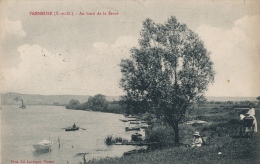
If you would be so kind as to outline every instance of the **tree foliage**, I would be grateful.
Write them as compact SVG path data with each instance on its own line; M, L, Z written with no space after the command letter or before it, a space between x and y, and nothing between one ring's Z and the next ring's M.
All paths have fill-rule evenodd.
M102 110L105 110L106 109L108 105L108 101L106 100L106 96L101 94L98 94L93 97L89 97L88 102L87 101L88 105L92 108L90 109L96 110L100 110L98 111Z
M76 109L80 103L78 100L73 99L71 100L70 100L69 104L66 105L66 109Z
M204 93L207 88L208 84L214 81L213 63L210 59L210 55L200 38L184 24L179 23L175 17L171 17L163 24L156 23L150 19L146 19L143 23L143 27L140 33L139 46L131 49L131 58L129 59L122 60L120 65L121 67L122 76L120 84L126 93L126 95L122 97L122 100L130 111L137 113L149 112L154 113L166 123L173 127L175 134L175 142L179 143L178 125L184 118L186 111L193 102L204 100Z
M99 111L101 112L114 113L119 113L123 114L124 112L123 108L122 107L118 101L109 102L106 98L106 96L101 94L98 94L92 97L91 95L86 102L82 103L81 103L77 100L72 99L66 106L67 109L85 110Z

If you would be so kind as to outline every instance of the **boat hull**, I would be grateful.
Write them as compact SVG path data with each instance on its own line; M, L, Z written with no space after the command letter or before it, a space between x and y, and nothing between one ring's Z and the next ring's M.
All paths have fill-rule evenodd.
M65 131L74 131L79 130L79 127L75 127L77 128L65 128Z
M127 127L126 126L125 131L140 131L140 127L135 127L131 128Z
M53 144L52 140L47 140L45 139L43 140L38 143L33 145L34 149L37 151L50 151L51 150L52 142Z
M50 151L51 150L51 146L53 145L44 145L37 144L33 145L33 146L36 151Z

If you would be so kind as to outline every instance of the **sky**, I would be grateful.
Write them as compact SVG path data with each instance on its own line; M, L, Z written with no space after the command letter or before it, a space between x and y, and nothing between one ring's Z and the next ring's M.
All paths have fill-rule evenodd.
M0 93L13 92L28 94L59 95L63 94L82 95L89 95L102 94L110 96L117 96L125 94L119 84L121 74L119 65L121 60L130 57L129 49L138 45L139 33L142 27L142 23L147 17L158 23L163 23L171 16L175 16L178 21L185 24L203 40L206 48L211 54L211 58L214 63L213 67L216 73L214 83L210 85L204 95L209 96L255 97L260 95L260 71L259 60L260 28L259 1L249 0L225 0L215 1L211 0L205 1L199 0L173 1L165 0L159 1L153 0L54 0L2 0L0 6L0 18L1 22L0 29ZM52 12L52 15L30 15L31 12ZM55 12L67 14L53 16ZM119 15L108 15L109 11ZM94 12L96 15L86 15ZM79 15L81 11L84 15ZM102 15L97 15L98 11Z

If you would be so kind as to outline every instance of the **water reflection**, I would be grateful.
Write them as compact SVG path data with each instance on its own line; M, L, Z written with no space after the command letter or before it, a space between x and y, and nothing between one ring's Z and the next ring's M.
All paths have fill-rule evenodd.
M33 153L34 158L35 157L39 156L43 154L51 153L52 150L51 149L49 150L37 150L36 152L36 149Z

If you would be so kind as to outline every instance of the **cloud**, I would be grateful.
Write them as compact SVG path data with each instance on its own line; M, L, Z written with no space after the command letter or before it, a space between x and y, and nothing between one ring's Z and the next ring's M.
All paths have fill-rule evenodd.
M94 48L97 52L97 54L101 54L101 55L105 53L105 51L106 53L109 47L110 46L106 43L100 42L95 42L97 43L93 43L93 46Z
M2 26L3 27L2 31L1 38L3 38L3 39L9 35L13 35L21 37L25 37L26 36L26 32L23 30L21 21L11 21L7 19L4 19Z
M30 45L26 44L19 47L18 50L20 57L20 63L16 67L9 69L4 68L4 82L6 90L15 91L20 91L18 90L27 91L25 90L32 91L38 91L43 89L49 89L48 86L53 86L56 82L60 80L59 77L60 72L64 69L65 65L63 57L59 56L58 54L54 54L50 52L46 49L38 45Z
M18 50L20 57L20 63L15 68L3 70L3 77L0 79L5 87L4 86L4 91L9 91L27 93L56 94L85 94L92 95L100 93L107 95L118 95L122 94L122 90L119 87L119 82L121 75L119 66L121 59L129 56L129 51L131 47L137 44L137 39L130 36L121 36L113 44L109 45L108 43L98 42L93 44L93 51L89 54L79 54L63 55L62 53L52 52L39 45L31 45L25 44L19 47Z
M216 70L215 83L209 88L208 95L223 96L256 96L260 94L259 65L256 61L260 61L259 54L259 15L253 16L246 16L235 21L233 27L229 29L223 29L207 25L202 25L198 27L196 31L204 42L207 49L212 53L211 57L214 63L214 69Z
M91 79L96 82L99 86L103 86L102 88L98 89L101 93L102 91L102 90L109 95L118 95L122 94L122 90L120 89L119 88L119 83L121 76L120 68L119 65L121 60L130 57L130 49L135 46L137 46L138 40L138 39L132 36L120 36L120 37L116 39L115 43L114 43L110 45L106 43L102 42L98 42L93 44L94 52L94 54L91 54L87 55L87 59L86 60L89 66L89 70L91 70Z

